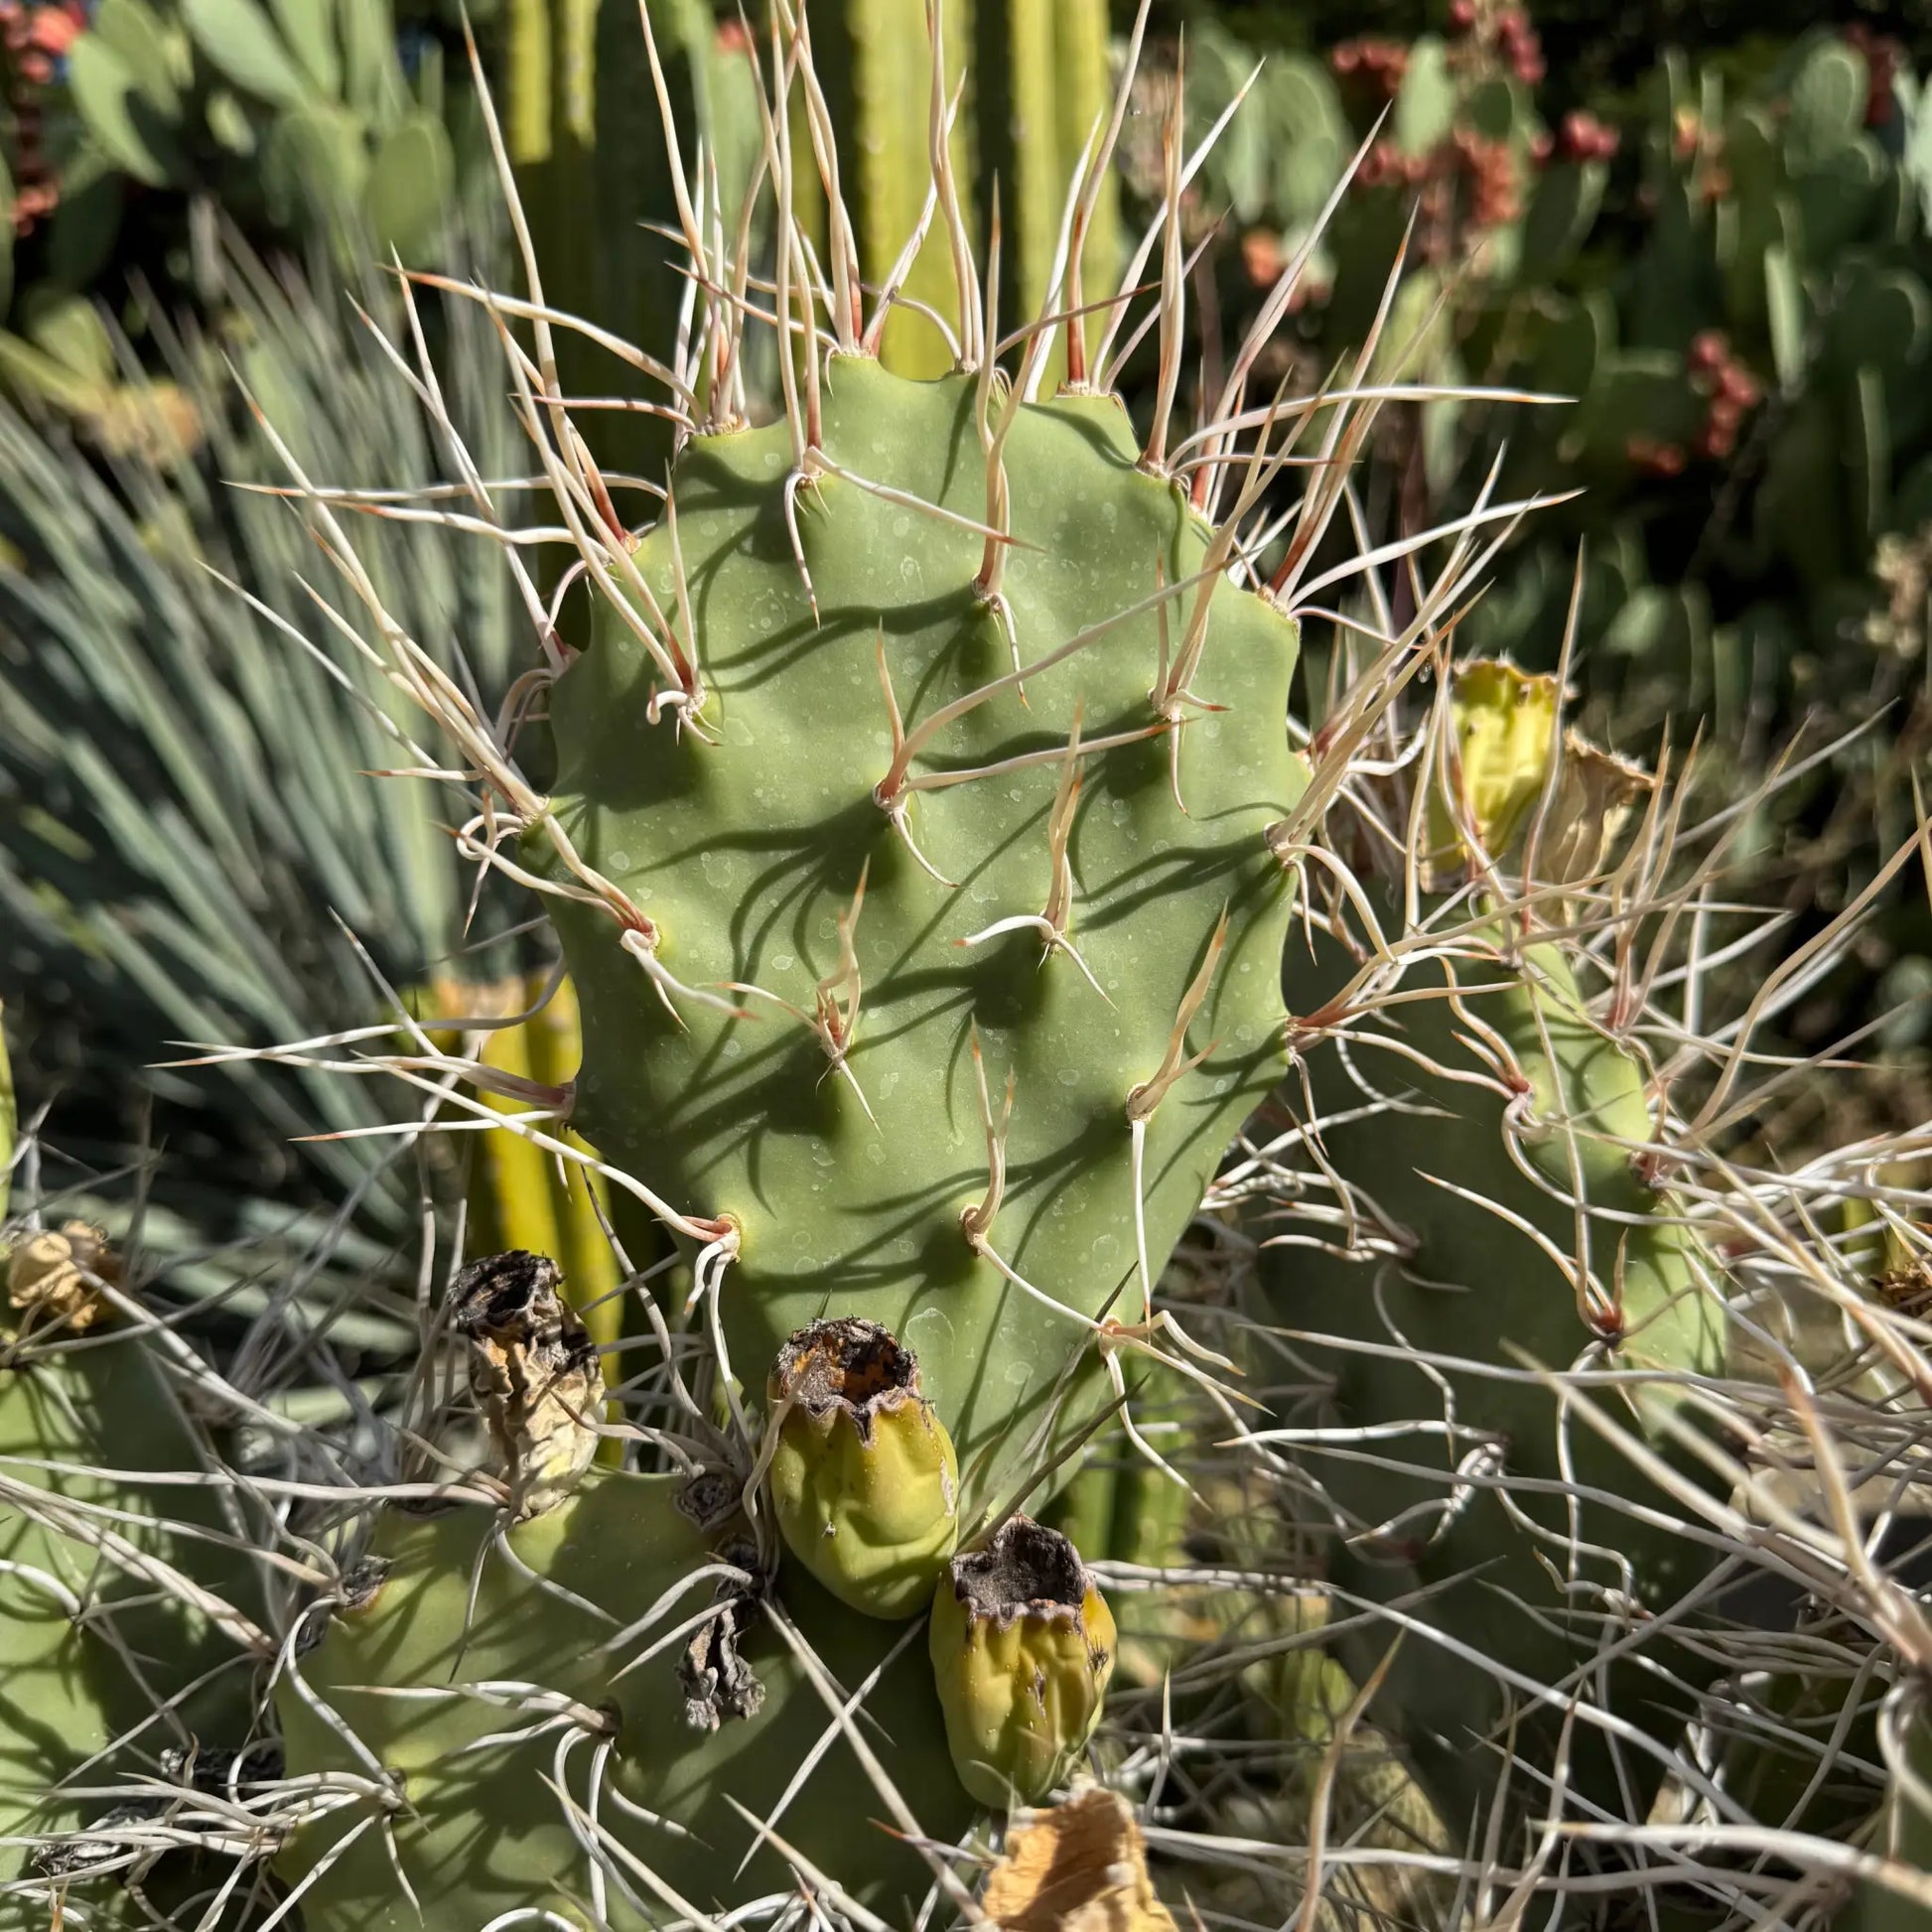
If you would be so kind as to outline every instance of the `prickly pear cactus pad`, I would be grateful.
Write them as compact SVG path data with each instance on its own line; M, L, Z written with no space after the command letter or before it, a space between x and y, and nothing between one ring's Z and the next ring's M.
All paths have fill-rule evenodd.
M406 1047L356 1058L433 1096L434 1126L514 1131L656 1217L625 1255L621 1320L591 1325L586 1287L509 1256L459 1273L415 1389L456 1384L443 1343L467 1347L470 1410L410 1417L424 1483L464 1514L410 1525L391 1490L374 1546L398 1565L368 1608L350 1600L280 1687L294 1776L374 1779L337 1821L305 1828L282 1862L313 1923L345 1926L410 1910L393 1873L478 1925L544 1911L568 1923L786 1908L786 1880L904 1925L935 1883L949 1911L971 1902L948 1859L973 1799L1037 1801L1112 1749L1099 1727L1116 1645L1110 1615L1070 1544L1059 1580L957 1630L952 1580L1072 1475L1112 1393L1134 1450L1180 1483L1133 1420L1154 1359L1240 1437L1234 1364L1156 1303L1169 1259L1241 1126L1282 1072L1280 964L1319 762L1297 747L1288 711L1302 609L1360 568L1328 561L1348 525L1347 468L1390 388L1368 386L1388 313L1335 387L1260 394L1257 366L1295 292L1289 273L1183 426L1176 412L1187 353L1182 94L1167 110L1160 215L1102 294L1088 241L1132 89L1144 4L1109 112L1068 184L1065 257L1031 314L1003 312L999 221L976 253L952 157L944 8L929 4L931 194L884 289L866 289L804 11L771 0L762 167L738 217L691 194L664 88L666 146L694 281L673 359L595 336L676 432L661 477L606 475L555 376L561 331L532 249L521 296L485 294L549 500L515 532L421 379L470 504L427 511L506 544L570 546L553 586L523 578L537 658L498 718L486 718L382 609L328 482L295 475L304 513L369 619L367 647L431 725L401 768L460 790L460 849L532 890L551 920L582 1021L582 1067L568 1080L457 1055L455 1018L409 1021ZM1462 588L1473 527L1515 507L1485 507L1445 530L1448 564L1389 650L1421 647ZM914 381L879 360L888 325L930 328L949 372ZM944 318L901 295L927 232L950 258L956 305ZM667 1482L713 1484L736 1528L694 1541ZM1142 424L1113 395L1121 364L1149 337L1158 381ZM753 407L746 337L775 330L776 407ZM519 1738L571 1755L539 1795ZM769 204L775 261L747 258ZM858 1808L876 1798L899 1839L882 1838ZM277 1056L310 1064L337 1042L305 1041Z
M433 1923L481 1927L513 1910L556 1912L561 1923L635 1927L677 1920L789 1889L792 1869L758 1825L835 1868L840 1887L894 1924L909 1923L933 1879L927 1864L895 1837L863 1767L799 1660L763 1619L720 1639L718 1614L736 1615L732 1540L707 1528L686 1479L597 1469L559 1506L508 1530L506 1555L493 1552L501 1518L473 1503L427 1517L387 1512L303 1668L306 1694L280 1700L291 1763L324 1775L366 1773L367 1761L315 1707L339 1716L409 1801L390 1821L394 1854L356 1806L299 1837L283 1875L313 1878L303 1906L311 1932L411 1932L424 1922L397 1882L398 1866ZM947 1759L924 1648L896 1627L845 1611L804 1576L786 1576L785 1612L847 1695L878 1671L873 1706L891 1722L867 1740L889 1777L917 1803L921 1826L950 1837L965 1829L969 1809ZM678 1652L739 1643L761 1694L713 1728L693 1727L685 1705L694 1677ZM634 1628L666 1594L676 1606L646 1633ZM778 1803L801 1770L807 1771L787 1806Z
M685 611L708 702L686 731L651 726L657 673L628 614L605 613L593 644L557 681L550 704L563 767L554 810L577 849L653 922L662 969L710 1000L658 990L596 907L560 904L556 918L582 1004L585 1046L573 1120L607 1157L737 1233L737 1260L721 1291L723 1331L735 1369L756 1371L805 1321L854 1314L886 1325L917 1353L927 1396L956 1441L969 1515L1010 1482L1032 1425L1103 1311L1138 1321L1136 1212L1157 1275L1232 1135L1277 1076L1287 882L1262 835L1301 795L1284 726L1296 627L1257 597L1223 584L1208 607L1192 688L1203 709L1167 722L1154 700L1190 627L1210 534L1173 483L1144 472L1126 414L1109 399L1070 396L1020 408L1005 445L1012 536L1000 607L981 586L987 478L971 377L911 383L859 356L833 355L823 385L824 474L793 495L785 426L694 439L671 477L676 514L644 537L635 560L662 613ZM1190 985L1205 972L1183 1053L1203 1056L1149 1115L1138 1206L1130 1097L1165 1065ZM1004 1136L1005 1199L983 1230L961 1223L989 1195L988 1131L971 1043L976 1029ZM787 533L793 504L810 594Z
M70 1893L72 1923L140 1923L120 1888L131 1875L147 1875L167 1846L156 1825L202 1762L229 1756L249 1735L255 1662L267 1648L245 1565L217 1541L229 1528L212 1494L192 1484L213 1459L142 1329L105 1297L120 1275L97 1230L76 1221L0 1240L0 1925L60 1923L56 1894ZM162 1874L154 1898L168 1897L170 1874ZM185 1819L172 1843L190 1843Z
M1572 1698L1587 1711L1566 1748L1573 1788L1608 1807L1657 1784L1704 1666L1655 1627L1657 1667L1589 1663L1596 1649L1680 1606L1715 1559L1628 1455L1569 1414L1544 1376L1559 1375L1666 1455L1687 1375L1721 1373L1725 1358L1722 1273L1661 1177L1669 1141L1635 1035L1583 993L1577 934L1598 910L1596 871L1614 826L1609 760L1573 743L1552 774L1556 682L1482 664L1459 671L1440 755L1416 926L1404 931L1402 870L1379 876L1366 844L1354 850L1362 896L1292 941L1284 975L1303 1077L1295 1104L1320 1121L1319 1170L1303 1211L1266 1230L1261 1272L1267 1311L1315 1382L1291 1441L1329 1514L1328 1574L1349 1599L1393 1605L1415 1628L1387 1671L1385 1704L1452 1831L1491 1778L1469 1776L1468 1753L1516 1719L1515 1754L1550 1769ZM1355 1654L1365 1673L1387 1647L1389 1631L1371 1619ZM1532 889L1517 875L1530 840L1541 846ZM1622 767L1624 806L1642 775Z

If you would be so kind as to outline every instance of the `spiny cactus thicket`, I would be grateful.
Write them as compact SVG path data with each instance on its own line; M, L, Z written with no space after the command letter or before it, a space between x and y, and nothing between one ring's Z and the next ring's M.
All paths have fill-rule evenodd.
M1659 1517L1610 1445L1577 1439L1536 1370L1565 1369L1628 1398L1633 1425L1662 1446L1685 1407L1685 1378L1725 1369L1724 1274L1670 1189L1670 1135L1653 1110L1641 1055L1587 1006L1566 936L1588 931L1591 879L1645 775L1561 732L1557 680L1473 661L1456 667L1418 758L1330 820L1353 889L1316 895L1327 916L1291 944L1284 978L1311 1113L1326 1121L1313 1187L1333 1186L1329 1241L1271 1248L1260 1271L1267 1313L1324 1338L1299 1350L1321 1373L1320 1421L1301 1436L1306 1470L1347 1525L1328 1573L1337 1587L1401 1605L1446 1642L1408 1645L1389 1682L1427 1785L1445 1809L1467 1801L1466 1746L1522 1695L1455 1653L1471 1643L1545 1682L1584 1666L1630 1613L1672 1602L1702 1580L1716 1554ZM1614 1804L1619 1786L1653 1793L1663 1772L1635 1734L1583 1729L1570 1768L1580 1794ZM1620 1673L1608 1662L1606 1716L1621 1721L1661 1701L1683 1715L1703 1674L1693 1657L1670 1658L1683 1693L1658 1671L1663 1644ZM1414 1413L1417 1424L1363 1454L1363 1422ZM1519 1719L1518 1758L1564 1715L1530 1708ZM1501 1315L1472 1324L1473 1297ZM1412 828L1400 846L1380 835L1393 824ZM1346 1050L1311 1050L1332 1030Z
M623 1926L1041 1924L1191 1901L1202 1922L1469 1924L1772 1923L1922 1901L1913 1739L1932 1643L1878 1534L1910 1507L1923 1412L1924 1136L1775 1164L1737 1130L1791 1083L1842 1069L1775 1062L1753 1037L1857 937L1859 904L1766 969L1746 1012L1703 1011L1707 965L1767 937L1721 890L1725 843L1752 801L1713 809L1563 733L1560 682L1453 657L1454 629L1527 502L1482 498L1452 525L1377 540L1348 474L1381 409L1408 400L1393 286L1362 345L1308 395L1254 384L1300 264L1183 418L1183 195L1201 154L1171 111L1158 218L1102 287L1085 242L1126 110L1146 8L1071 189L1037 311L1011 316L998 216L976 249L948 142L947 24L931 0L928 190L900 263L943 236L957 303L929 314L951 366L918 380L878 360L902 274L867 286L812 40L795 0L772 0L759 45L761 148L742 210L719 207L658 86L692 294L673 356L623 349L677 429L653 517L626 521L556 378L559 311L526 247L521 294L478 290L549 503L525 529L448 419L422 336L406 331L398 370L443 436L453 480L411 513L500 543L532 626L532 661L496 715L397 617L357 552L343 491L287 450L297 510L339 575L343 620L394 693L392 775L454 792L460 849L546 912L582 1011L583 1067L569 1080L512 1069L464 1044L518 1018L414 1012L322 1037L209 1050L403 1092L394 1139L508 1129L647 1211L647 1251L603 1223L621 1287L585 1284L547 1253L479 1250L423 1216L414 1370L357 1383L321 1332L265 1312L218 1367L92 1240L25 1188L0 1383L15 1711L54 1734L1 1792L18 1822L0 1883L32 1923L391 1927ZM1081 1503L1089 1474L1129 1453L1190 1503L1183 1538ZM1092 1777L1133 1804L1087 1871L1060 1791ZM1306 728L1289 711L1302 626L1331 631L1332 684ZM548 542L593 620L567 642L525 552ZM1138 333L1154 340L1159 380L1139 422L1110 387ZM756 329L775 333L776 405L762 408L746 357ZM153 1388L99 1396L114 1351Z

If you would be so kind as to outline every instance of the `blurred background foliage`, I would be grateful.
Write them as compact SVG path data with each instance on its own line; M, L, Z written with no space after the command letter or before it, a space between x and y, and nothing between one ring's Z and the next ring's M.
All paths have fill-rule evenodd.
M544 967L503 907L475 908L433 789L346 774L408 761L384 734L387 701L330 614L330 573L274 497L235 488L283 474L248 394L315 479L345 488L446 480L451 461L357 313L408 340L392 259L501 289L518 284L456 0L0 0L0 978L25 1105L51 1101L87 1186L129 1195L128 1147L183 1151L143 1209L197 1293L246 1294L219 1258L237 1238L347 1212L359 1232L333 1265L395 1274L413 1200L382 1138L297 1139L377 1127L391 1098L240 1068L154 1070L180 1040L292 1038L381 1019L387 984L420 1003L524 998ZM1738 893L1784 905L1800 937L1856 894L1908 828L1932 734L1932 25L1920 8L1689 0L1161 3L1123 145L1122 185L1099 205L1087 241L1088 297L1113 278L1158 194L1161 114L1178 85L1196 138L1260 67L1249 101L1189 189L1193 383L1208 387L1365 142L1263 383L1319 383L1359 337L1407 232L1410 272L1397 317L1415 377L1575 398L1575 407L1463 399L1386 411L1360 491L1359 520L1378 540L1443 519L1484 488L1584 492L1526 524L1464 627L1467 646L1554 665L1577 571L1583 575L1573 669L1593 733L1651 759L1699 744L1711 799L1744 798L1765 770L1837 747L1753 815ZM470 14L554 303L665 353L688 292L673 265L676 204L630 0L486 0ZM953 140L983 229L1000 195L1013 322L1043 297L1062 199L1131 23L1102 0L949 0L949 60L977 66ZM925 25L914 0L815 0L810 18L868 279L888 273L925 181ZM1790 1020L1806 1052L1847 1035L1887 1066L1900 1119L1931 1114L1932 915L1902 892ZM399 523L375 551L416 636L496 705L530 654L531 624L499 549ZM709 0L648 0L702 218L732 218L761 153L751 64L771 50ZM418 305L455 415L510 519L525 456L473 301L432 291ZM640 521L671 443L632 369L572 345L562 375ZM901 367L944 366L942 338L909 308L887 337ZM907 291L944 312L952 270L940 236L914 262ZM1301 706L1318 720L1331 639L1311 622ZM569 1042L545 1035L491 1049L567 1074ZM475 1204L513 1232L501 1174ZM1152 371L1129 360L1128 403L1143 405Z
M1313 258L1276 376L1318 382L1361 335L1407 232L1412 268L1396 314L1414 377L1575 398L1575 406L1459 400L1408 407L1385 418L1361 512L1378 539L1421 527L1471 503L1490 476L1500 496L1582 491L1528 523L1462 627L1468 646L1554 668L1580 581L1573 668L1591 728L1632 754L1683 757L1694 737L1714 793L1743 797L1765 770L1851 739L1753 815L1748 890L1787 906L1799 938L1853 897L1918 820L1913 794L1932 746L1932 101L1926 89L1932 23L1847 10L1835 25L1754 7L1749 38L1725 39L1662 8L1526 10L1497 0L1451 0L1422 35L1375 31L1376 8L1352 9L1342 37L1311 43L1313 13L1231 7L1189 19L1183 58L1190 123L1203 125L1248 79L1269 28L1294 37L1254 82L1263 110L1237 126L1197 179L1206 378L1294 253L1359 145L1368 151ZM1897 1058L1905 1118L1924 1118L1923 1050L1932 1034L1932 925L1923 899L1901 896L1856 959L1819 985L1791 1027L1807 1051L1864 1028L1862 1048ZM1177 38L1169 71L1148 73L1150 111L1183 65ZM1149 140L1130 166L1146 194L1159 164ZM1323 639L1311 639L1310 704L1318 713Z

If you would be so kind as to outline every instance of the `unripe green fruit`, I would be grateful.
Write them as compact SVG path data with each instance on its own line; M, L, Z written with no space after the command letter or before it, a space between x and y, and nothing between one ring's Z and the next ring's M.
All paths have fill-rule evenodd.
M1068 1775L1097 1727L1115 1661L1116 1623L1074 1548L1061 1534L1017 1515L1005 1523L987 1547L955 1558L933 1600L929 1647L954 1767L968 1792L985 1804L1003 1808L1039 1799Z
M796 1332L781 1349L767 1384L768 1401L784 1405L769 1478L776 1519L789 1550L838 1600L870 1616L908 1617L923 1608L958 1539L958 1488L954 1447L930 1404L920 1395L917 1361L885 1328L857 1316L814 1323Z

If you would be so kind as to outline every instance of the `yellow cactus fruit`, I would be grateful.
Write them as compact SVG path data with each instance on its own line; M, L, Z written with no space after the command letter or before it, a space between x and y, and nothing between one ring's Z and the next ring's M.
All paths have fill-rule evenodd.
M923 1608L958 1539L958 1484L954 1450L948 1433L920 1391L917 1359L883 1326L855 1317L818 1321L794 1333L780 1350L766 1386L778 1433L769 1472L775 1520L789 1550L824 1587L851 1608L882 1618L908 1617Z
M1553 752L1561 696L1555 676L1531 674L1500 660L1472 660L1455 668L1449 707L1456 751L1452 769L1442 771L1429 801L1429 846L1432 871L1451 872L1470 858L1466 834L1472 831L1490 860L1502 858L1525 826L1542 792Z
M966 1790L984 1803L1002 1808L1038 1800L1070 1774L1098 1725L1117 1650L1114 1618L1070 1541L1025 1516L1013 1516L984 1547L958 1555L934 1596L929 1649L953 1763Z

